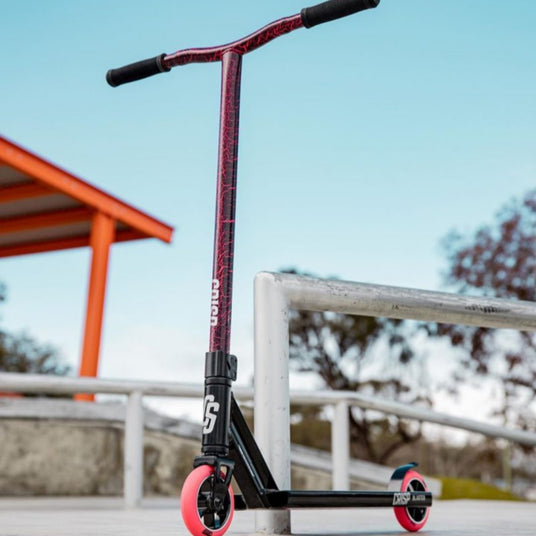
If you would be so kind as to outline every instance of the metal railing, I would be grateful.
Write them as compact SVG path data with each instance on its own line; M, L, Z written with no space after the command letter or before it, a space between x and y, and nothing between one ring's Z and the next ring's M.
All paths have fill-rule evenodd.
M57 394L72 395L79 393L127 395L125 422L124 461L123 465L124 473L123 489L124 503L127 508L134 508L139 506L143 495L143 430L144 426L143 411L143 396L194 398L202 398L204 388L202 384L116 380L109 380L83 377L79 378L11 373L0 373L0 392ZM237 398L252 399L252 389L237 387L235 391Z
M290 430L289 415L290 403L333 406L332 436L333 484L336 489L347 489L349 460L348 408L353 406L465 430L536 447L536 433L508 429L472 420L439 413L428 409L385 400L352 392L332 391L289 391L288 374L289 335L288 324L290 308L420 320L532 331L536 330L536 303L468 297L444 293L338 281L330 281L285 274L262 273L257 275L255 282L255 389L235 386L233 391L238 400L255 400L256 438L278 485L283 489L290 488ZM143 396L202 398L203 384L133 381L59 377L9 373L0 373L0 392L18 392L60 394L93 393L128 395L125 428L124 477L124 503L130 509L140 504L143 487ZM264 512L257 514L256 528L281 534L289 524L288 512Z
M61 394L89 393L96 394L116 394L128 396L126 411L124 453L124 503L127 508L136 508L141 502L143 486L143 412L142 399L147 396L191 398L203 398L203 384L160 382L155 382L62 377L11 373L0 373L0 391L6 392ZM348 408L352 406L368 409L484 434L490 437L502 438L530 446L536 446L536 433L507 429L479 422L443 414L424 408L420 408L351 392L337 391L292 391L289 396L292 403L306 405L333 406L335 409L332 424L332 448L333 488L344 489L348 486L349 464L349 431ZM233 391L239 401L249 401L253 399L253 389L236 385Z
M334 312L365 316L420 320L432 322L472 325L481 327L536 331L536 304L532 302L463 296L447 293L334 280L327 280L290 274L262 272L255 277L255 406L256 438L276 481L284 489L290 488L290 458L289 409L291 397L289 391L289 309ZM500 432L498 428L471 421L438 414L424 409L405 406L392 402L373 400L354 393L337 401L334 422L334 458L348 459L348 444L343 432L343 418L349 403L398 415L479 432L494 437L502 437L532 445L536 434L519 431ZM256 516L256 531L283 534L290 531L290 512L259 512ZM333 471L338 488L347 486L347 470L343 465ZM344 438L339 444L337 438Z

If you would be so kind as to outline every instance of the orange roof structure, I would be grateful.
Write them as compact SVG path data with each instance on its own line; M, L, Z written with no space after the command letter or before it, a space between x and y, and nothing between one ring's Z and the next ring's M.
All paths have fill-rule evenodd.
M111 243L146 238L155 238L170 243L173 231L172 227L118 199L8 140L0 135L0 257L4 257L90 246L92 250L92 255L83 348L79 375L96 376L97 372L109 253Z
M0 136L0 257L79 247L89 245L92 222L95 213L102 213L115 221L115 242L144 238L156 238L170 243L173 228L82 180Z

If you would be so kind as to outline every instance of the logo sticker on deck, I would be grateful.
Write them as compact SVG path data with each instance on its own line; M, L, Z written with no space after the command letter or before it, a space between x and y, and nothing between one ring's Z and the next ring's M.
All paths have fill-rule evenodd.
M393 502L393 506L405 506L410 502L411 498L411 493L409 492L396 492L395 494L394 492Z

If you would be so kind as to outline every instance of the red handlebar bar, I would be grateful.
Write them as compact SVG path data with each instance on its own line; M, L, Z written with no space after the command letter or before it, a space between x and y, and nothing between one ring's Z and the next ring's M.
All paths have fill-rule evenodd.
M163 72L169 71L172 67L197 62L212 62L221 60L225 52L232 51L242 55L258 48L280 36L302 27L309 28L316 25L350 15L369 8L374 8L378 5L380 0L329 0L329 1L307 8L302 9L301 13L275 21L246 37L222 46L181 50L171 54L163 54L116 69L109 70L106 76L108 83L113 87L148 77Z
M280 36L302 27L303 25L301 13L293 16L280 19L271 23L251 34L241 39L221 46L202 48L195 48L183 50L164 56L162 63L169 68L190 63L219 61L225 52L230 51L234 51L242 55L252 51L262 46L272 40Z

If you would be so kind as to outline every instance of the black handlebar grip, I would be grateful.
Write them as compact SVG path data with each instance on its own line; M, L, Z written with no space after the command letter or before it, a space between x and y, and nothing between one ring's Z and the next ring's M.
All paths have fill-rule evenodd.
M306 8L301 10L301 16L303 24L306 28L310 28L316 25L334 20L340 18L371 8L375 8L379 4L380 0L330 0L320 4Z
M163 66L162 61L166 54L161 54L161 55L134 63L115 69L110 69L106 75L106 79L109 85L113 87L145 78L160 73L169 71L171 68Z

